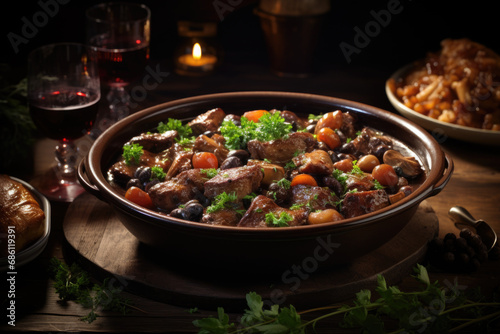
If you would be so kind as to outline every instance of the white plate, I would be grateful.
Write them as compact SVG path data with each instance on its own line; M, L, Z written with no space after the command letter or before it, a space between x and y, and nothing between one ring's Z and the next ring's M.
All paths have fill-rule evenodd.
M448 137L474 143L486 145L500 145L500 131L480 129L454 124L443 122L438 120L421 114L404 105L394 94L389 87L389 79L385 86L386 93L389 100L393 107L404 116L431 132L432 135L441 143L445 141ZM410 71L415 67L415 62L400 69L393 74L391 78L397 81Z
M37 201L45 214L45 231L43 236L28 247L15 254L15 266L14 270L11 270L7 257L0 258L0 271L16 271L20 267L33 260L40 255L47 245L51 228L51 209L50 202L32 186L28 183L15 177L10 177L11 179L20 183L29 191Z

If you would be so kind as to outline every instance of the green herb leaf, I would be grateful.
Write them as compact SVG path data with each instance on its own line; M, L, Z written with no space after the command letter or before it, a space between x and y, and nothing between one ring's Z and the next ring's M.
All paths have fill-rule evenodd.
M152 168L151 166L151 171L152 175L151 176L151 180L155 179L155 178L162 182L163 181L165 180L166 174L163 169L162 167L157 166L153 166Z
M277 185L284 189L290 189L291 185L291 181L288 180L284 178L283 178L275 183L279 184Z
M86 308L90 309L89 313L80 319L89 323L94 321L98 317L97 310L101 309L104 311L116 311L125 314L131 306L130 301L120 296L123 290L121 286L114 286L111 280L105 279L101 285L95 284L91 284L88 273L83 270L75 263L69 266L56 258L51 258L49 266L49 272L54 281L54 287L61 300L66 301L72 300Z
M216 196L214 200L210 206L208 206L206 212L208 213L212 213L221 210L225 208L231 208L231 203L233 203L237 201L237 197L235 193L232 193L228 194L224 192Z
M277 227L285 227L289 226L288 222L293 221L293 217L288 213L284 211L283 211L279 214L278 218L274 213L270 212L265 215L265 221L268 226Z
M269 141L279 139L284 137L289 134L292 129L292 125L286 122L279 112L273 113L267 113L260 117L259 120L257 130L255 134L255 139L262 141Z
M123 146L123 151L122 155L126 164L129 165L133 163L134 164L139 164L140 160L140 158L144 152L143 151L143 147L136 143L132 143L134 144L127 144Z
M208 169L202 169L200 170L202 174L205 174L207 178L211 178L210 179L216 176L218 172L218 169L212 168Z
M187 125L183 125L181 121L177 119L168 118L167 123L160 122L157 127L157 131L160 133L163 133L167 131L173 130L177 131L179 138L185 138L189 137L192 133L192 129Z

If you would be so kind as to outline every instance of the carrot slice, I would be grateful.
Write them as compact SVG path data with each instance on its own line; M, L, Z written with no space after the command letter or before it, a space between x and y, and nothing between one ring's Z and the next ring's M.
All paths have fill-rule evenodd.
M305 185L317 186L318 185L316 181L311 175L307 174L298 174L292 179L291 184L292 187L300 184Z

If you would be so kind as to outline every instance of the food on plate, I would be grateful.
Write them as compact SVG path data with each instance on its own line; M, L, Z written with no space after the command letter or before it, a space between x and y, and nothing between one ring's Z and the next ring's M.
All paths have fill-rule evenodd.
M419 113L447 123L483 129L500 131L500 56L493 51L482 45L467 39L446 39L441 42L441 51L427 54L424 62L398 80L393 78L389 80L389 86L392 91L405 106Z
M407 197L425 178L425 172L415 154L398 141L366 125L359 124L351 113L336 110L319 115L300 116L289 110L249 110L241 115L227 114L220 108L213 108L184 124L179 120L169 118L150 131L135 136L123 145L122 155L108 168L108 180L131 202L168 216L211 225L246 227L287 227L338 222L382 209Z
M4 257L16 253L20 251L43 236L45 229L45 215L39 204L30 192L20 183L5 175L0 175L0 256Z

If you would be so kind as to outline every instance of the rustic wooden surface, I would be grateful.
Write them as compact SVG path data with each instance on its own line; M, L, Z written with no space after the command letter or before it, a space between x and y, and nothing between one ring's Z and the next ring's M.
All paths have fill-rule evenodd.
M423 258L427 244L438 232L438 220L433 210L426 202L422 203L414 217L398 235L382 247L358 259L351 264L312 273L298 283L294 281L283 281L281 272L273 273L261 272L249 278L233 271L229 263L226 272L219 274L201 275L198 270L192 270L193 264L188 263L182 268L169 266L169 259L164 259L154 250L143 245L124 227L108 205L89 194L84 194L75 200L68 209L63 226L64 234L67 245L67 258L71 257L95 276L112 275L125 285L127 290L142 296L180 306L213 309L219 306L232 310L242 309L246 304L244 295L250 291L258 291L264 300L270 300L277 291L290 303L299 308L323 306L346 299L375 282L378 274L384 275L390 284L397 282L410 273L415 264Z
M78 320L88 311L73 303L60 304L46 270L51 257L63 259L63 223L68 208L68 204L52 202L52 230L48 246L39 258L18 270L16 278L16 327L9 326L2 312L0 332L96 332L193 333L197 330L192 324L193 320L216 315L216 308L189 313L190 308L157 301L125 292L137 308L126 316L105 312L91 325ZM148 91L147 98L136 108L139 109L188 95L239 90L279 90L315 93L349 99L373 105L394 112L383 92L384 83L390 73L373 67L358 69L346 67L332 72L320 73L306 80L277 78L258 65L250 65L243 68L228 65L226 72L210 77L193 79L182 78L172 75L153 91ZM426 200L434 211L439 221L439 232L441 236L448 232L458 232L448 216L448 210L456 204L465 207L478 219L483 219L493 226L496 232L500 233L499 207L500 199L500 156L498 147L482 146L447 138L438 138L443 150L454 160L455 170L449 184L436 196ZM486 295L498 287L500 279L500 262L488 261L476 272L469 274L430 272L431 281L437 280L444 284L456 280L462 287L471 288L480 286ZM54 161L53 154L54 141L40 138L35 145L33 169L27 171L20 166L19 174L13 175L32 183L41 178ZM341 333L352 332L338 327L339 319L326 319L315 326L318 333ZM402 290L410 290L416 287L415 280L406 274L397 284ZM83 155L90 148L91 140L85 137L77 142ZM2 272L1 285L3 310L6 302L7 285L5 277ZM236 321L243 311L231 312L231 321ZM344 302L350 302L355 296L349 296ZM309 319L315 314L307 314L303 319Z

